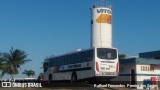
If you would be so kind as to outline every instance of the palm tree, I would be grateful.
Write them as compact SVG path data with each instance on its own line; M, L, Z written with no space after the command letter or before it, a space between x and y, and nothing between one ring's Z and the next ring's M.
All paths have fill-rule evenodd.
M21 73L24 74L25 74L29 77L28 78L31 76L34 77L32 76L36 74L35 73L33 70L23 70L25 71Z
M0 70L3 70L4 64L4 62L3 64L4 60L0 58Z
M9 53L5 52L4 53L0 53L0 65L1 63L0 68L1 72L2 70L1 77L2 77L6 74L11 75L12 79L15 77L13 76L19 73L19 70L17 69L21 68L19 67L29 61L32 61L28 59L26 59L28 54L27 55L24 51L17 49L14 50L11 46L11 51L10 49Z
M5 67L4 60L0 58L0 69L1 73L4 67ZM0 78L2 78L1 76Z

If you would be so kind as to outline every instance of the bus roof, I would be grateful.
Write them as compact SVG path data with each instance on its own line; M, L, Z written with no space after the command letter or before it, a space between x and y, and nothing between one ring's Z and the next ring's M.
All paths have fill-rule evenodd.
M50 59L63 56L72 54L82 52L93 49L98 48L110 48L108 47L91 47L93 48L82 49L78 49L75 51L68 52L63 54L52 57L46 58L44 62L48 62L49 60ZM113 49L117 49L112 47L111 47Z
M78 49L75 51L68 52L63 54L59 55L49 58L49 59L58 57L68 55L76 53L82 52L93 49L95 48L89 48L87 49Z

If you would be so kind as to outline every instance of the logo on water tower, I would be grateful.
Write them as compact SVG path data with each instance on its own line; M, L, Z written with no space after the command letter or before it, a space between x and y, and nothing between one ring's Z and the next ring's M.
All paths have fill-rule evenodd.
M111 10L109 9L97 9L97 13L100 13L100 15L96 20L97 23L106 23L111 24L111 18L112 18L111 14Z
M106 23L111 24L111 15L105 14L101 14L96 20L97 23Z

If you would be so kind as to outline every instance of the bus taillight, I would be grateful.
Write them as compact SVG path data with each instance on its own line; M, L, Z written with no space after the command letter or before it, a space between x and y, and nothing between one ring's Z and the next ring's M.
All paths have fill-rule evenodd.
M96 64L96 70L99 71L99 66L97 61Z
M116 65L116 72L118 72L118 62Z

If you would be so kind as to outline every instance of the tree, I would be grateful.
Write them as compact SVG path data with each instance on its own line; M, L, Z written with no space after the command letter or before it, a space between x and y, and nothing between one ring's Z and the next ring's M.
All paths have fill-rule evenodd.
M13 76L19 73L19 70L17 69L21 68L19 67L29 61L32 61L28 59L26 59L28 54L27 54L22 50L16 49L14 50L11 46L11 51L10 49L9 53L5 52L4 53L0 53L0 62L1 66L0 64L0 69L2 72L1 73L1 77L2 77L6 74L11 75L12 80L13 78L15 77Z
M1 73L6 65L5 63L4 65L4 60L0 58L0 71ZM0 77L2 80L1 74Z
M33 77L34 74L35 76L35 72L32 70L23 70L25 71L21 73L24 74L28 76L28 79L31 75Z
M3 66L3 61L5 61L1 58L2 56L0 52L0 70L2 70Z
M3 70L4 64L4 60L1 58L0 59L0 70ZM1 54L0 56L1 57Z
M125 59L126 57L126 55L124 54L120 54L118 55L119 59Z

